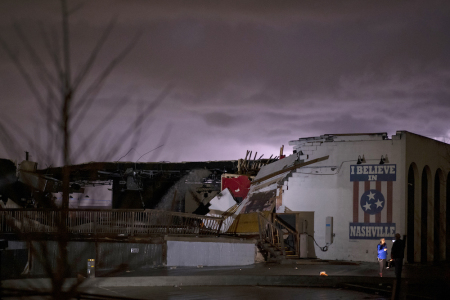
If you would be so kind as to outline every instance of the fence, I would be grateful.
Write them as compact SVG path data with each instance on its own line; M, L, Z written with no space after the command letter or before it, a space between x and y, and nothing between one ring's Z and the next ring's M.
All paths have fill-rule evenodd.
M261 213L258 213L258 221L260 237L260 240L268 243L274 247L281 252L284 257L286 255L283 234L282 230L276 226Z
M221 233L226 233L231 234L235 233L231 230L231 227L235 221L237 215L235 214L238 208L239 208L239 204L235 204L222 214L221 215L215 214L210 214L211 216L224 218L223 219L223 223L221 227Z
M276 214L275 213L274 220L274 226L277 227L282 234L283 235L284 245L287 253L285 254L288 256L295 257L299 257L300 249L300 244L299 235L296 231L289 228L289 225L285 224L283 220L279 219L278 215Z
M74 234L84 234L105 235L109 234L140 235L216 235L220 233L224 218L220 217L214 217L167 211L153 210L84 210L77 209L59 210L14 209L0 210L0 233L61 233L62 230Z

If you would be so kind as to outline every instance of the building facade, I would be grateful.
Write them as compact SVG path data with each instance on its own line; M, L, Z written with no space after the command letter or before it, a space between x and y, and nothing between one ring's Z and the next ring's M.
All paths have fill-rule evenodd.
M289 143L294 149L293 154L278 162L278 171L276 165L264 167L254 180L259 183L252 188L262 187L259 191L277 190L276 213L295 212L310 212L313 216L313 228L308 243L314 243L315 247L308 256L324 259L363 261L376 261L377 245L380 238L385 238L390 249L395 233L400 233L406 241L405 259L409 262L427 262L449 260L450 247L449 212L447 208L450 204L450 145L405 131L398 131L390 139L386 133L362 134L324 135L318 137L300 138ZM294 166L294 170L279 174L285 167L284 160ZM266 180L270 173L276 176ZM303 165L295 169L296 164Z

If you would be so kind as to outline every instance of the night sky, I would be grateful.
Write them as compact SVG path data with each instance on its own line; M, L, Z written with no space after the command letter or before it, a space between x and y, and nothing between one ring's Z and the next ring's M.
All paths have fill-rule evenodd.
M86 86L125 47L139 34L139 39L133 49L113 71L90 108L77 113L84 118L73 135L73 150L83 148L72 158L76 163L102 160L115 161L134 148L122 161L134 161L150 150L160 145L164 146L142 157L139 161L194 161L225 160L243 158L247 150L257 151L259 156L278 155L280 146L285 144L285 152L291 153L290 140L329 133L386 132L391 135L397 130L405 130L441 140L450 138L450 1L191 1L94 0L90 1L69 1L70 8L85 3L70 17L72 68L74 73L78 72L111 20L115 19L116 23L90 74L86 79ZM42 166L59 163L39 154L50 147L45 134L48 117L39 110L32 94L5 51L0 47L0 120L13 134L16 146L2 139L0 157L22 160L26 149ZM0 0L0 37L15 52L37 81L33 66L14 28L17 23L51 70L51 57L46 53L41 31L60 31L60 3L55 0ZM123 130L164 91L169 91L162 101L131 134L122 135ZM105 117L120 103L121 107L113 117ZM101 129L94 139L88 135ZM87 137L88 143L80 143Z

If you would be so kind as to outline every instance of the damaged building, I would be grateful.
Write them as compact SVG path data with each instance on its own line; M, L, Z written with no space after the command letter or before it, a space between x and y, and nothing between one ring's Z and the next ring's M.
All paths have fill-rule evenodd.
M293 148L293 154L261 168L251 185L249 194L237 211L239 221L234 224L239 234L258 232L255 213L275 213L280 217L284 216L287 223L302 236L298 242L305 256L325 259L363 261L373 261L376 257L376 246L380 238L385 238L389 249L393 242L395 233L400 233L406 241L405 257L408 262L430 262L450 259L450 216L448 208L450 204L450 145L436 140L405 131L398 131L391 138L385 133L353 134L327 134L316 137L302 138L288 142Z
M1 186L0 237L9 241L3 254L18 257L9 261L14 264L2 269L2 274L6 276L7 269L15 269L9 276L18 277L22 273L37 275L45 274L45 270L39 262L39 255L31 253L30 242L37 246L45 244L49 253L43 253L53 262L57 260L54 249L58 247L58 235L61 225L58 220L64 219L63 226L70 241L68 247L73 259L79 256L84 258L97 257L99 269L106 270L125 264L130 268L142 268L166 265L170 266L215 265L242 265L255 263L255 241L226 236L224 231L222 214L230 207L236 207L248 193L251 177L247 172L256 173L256 167L269 160L249 161L244 160L231 161L197 162L167 163L100 163L96 162L55 168L38 169L36 162L26 160L16 164L9 160L2 160ZM61 209L62 177L66 169L70 175L69 210ZM101 199L97 198L95 191L102 197L106 194L110 205L101 207L97 205ZM83 272L83 264L71 271ZM209 203L213 197L221 198L213 203ZM204 256L204 251L212 252Z
M194 221L197 231L206 230L212 234L256 241L260 252L268 260L278 261L293 258L316 258L326 260L365 261L373 262L376 257L376 246L380 238L385 238L390 249L395 233L400 233L406 241L405 257L408 262L436 262L450 259L450 214L448 208L450 204L450 145L406 131L398 131L390 137L385 133L349 134L329 134L290 141L293 150L291 155L283 155L283 147L278 158L263 160L257 159L248 152L245 159L233 161L168 163L92 163L70 166L72 195L86 195L89 188L105 188L110 194L111 208L131 211L150 215L152 210L192 213L183 217L196 219L204 216L205 221ZM31 163L25 162L19 165L19 181L31 188L31 193L43 196L57 193L62 175L62 167L39 170ZM14 173L14 164L5 163L2 192L11 195L14 183L10 174ZM138 232L153 225L153 221L141 222L134 230ZM16 201L25 201L23 197L15 195ZM210 228L205 225L206 220L215 226Z
M152 162L144 163L122 162L93 162L68 166L67 170L70 175L70 191L69 208L76 209L154 209L192 213L205 215L208 211L209 201L223 190L230 189L233 204L241 202L248 192L252 176L245 174L250 171L256 173L256 167L252 167L246 159L231 161L191 162ZM1 159L1 188L0 193L3 205L8 203L8 208L51 208L53 204L60 208L62 201L62 189L63 167L53 167L39 170L36 162L25 160L18 164L6 159ZM257 164L269 162L267 160L259 160Z
M96 162L69 166L70 180L70 193L69 208L147 209L157 209L174 211L189 212L205 209L204 205L217 194L221 191L221 175L225 173L232 173L237 167L237 161L220 161L216 162L194 162L172 163L168 162L154 163L110 163ZM63 167L38 170L36 162L26 161L21 162L18 167L17 178L15 165L10 160L4 160L5 164L4 172L8 173L3 176L5 201L10 198L20 207L30 207L32 202L35 207L45 207L45 203L54 202L60 206L61 198ZM15 195L20 192L24 193L25 190L25 195ZM50 198L43 201L43 197Z

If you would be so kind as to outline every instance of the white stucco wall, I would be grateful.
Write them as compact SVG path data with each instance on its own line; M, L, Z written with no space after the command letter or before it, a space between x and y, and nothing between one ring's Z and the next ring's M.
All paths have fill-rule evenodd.
M169 240L167 242L167 266L226 266L249 265L255 263L256 251L255 241L238 241L240 240L225 241L221 242L219 238L218 241L209 241Z
M389 160L386 164L395 165L396 171L396 180L392 182L392 223L395 223L395 232L405 234L405 171L405 141L401 139L383 140L372 139L363 141L314 142L314 145L302 147L309 160L329 155L329 159L297 170L292 175L284 184L283 191L283 205L294 211L314 211L314 225L315 231L314 236L319 246L325 246L326 216L333 216L335 237L327 252L323 252L315 245L317 258L326 259L365 261L376 261L376 246L379 241L379 236L369 240L365 237L349 239L349 227L353 220L353 183L350 179L350 166L356 164L359 155L365 157L366 163L359 166L379 165L381 157L387 155ZM359 200L364 192L364 182L359 182L358 203L358 222L364 223L364 214L363 209L359 204ZM387 205L381 211L381 225L387 224ZM386 181L381 181L381 191L386 201L387 195L387 186ZM370 223L375 223L375 215L370 215ZM370 184L370 189L375 189L375 179ZM393 241L387 240L389 250ZM312 238L308 242L313 243Z

